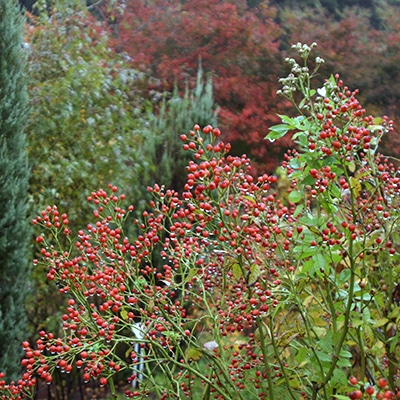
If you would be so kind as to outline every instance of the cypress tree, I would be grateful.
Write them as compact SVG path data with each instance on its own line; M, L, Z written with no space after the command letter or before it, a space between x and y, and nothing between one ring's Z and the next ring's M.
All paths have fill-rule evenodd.
M26 296L29 284L29 264L28 260L30 236L30 225L27 219L27 205L29 170L26 145L26 137L24 131L28 109L26 63L26 52L23 41L24 33L24 19L17 0L0 0L0 370L5 372L8 377L15 380L18 376L20 369L21 343L27 334L27 320L25 310Z

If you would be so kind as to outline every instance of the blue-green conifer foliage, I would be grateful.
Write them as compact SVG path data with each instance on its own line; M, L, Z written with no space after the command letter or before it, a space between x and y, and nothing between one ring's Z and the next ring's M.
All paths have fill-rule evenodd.
M29 255L30 227L27 217L27 197L29 173L26 139L24 131L28 109L26 61L26 50L24 44L24 16L16 0L0 0L0 371L4 371L10 379L17 379L20 369L21 343L27 336L26 329L27 325L25 309L26 295L29 289Z

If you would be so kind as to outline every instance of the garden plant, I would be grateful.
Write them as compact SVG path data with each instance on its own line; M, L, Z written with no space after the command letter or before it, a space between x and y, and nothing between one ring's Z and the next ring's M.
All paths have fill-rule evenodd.
M126 237L124 231L134 206L125 206L125 196L114 186L92 192L87 199L96 208L86 227L73 233L66 213L55 206L48 206L32 223L43 230L36 240L42 246L40 263L47 267L47 276L69 300L62 321L64 336L56 337L50 332L41 331L35 345L24 342L23 376L17 383L0 382L0 399L34 398L35 387L40 379L52 385L54 371L70 372L79 369L85 382L95 380L116 398L119 392L115 383L125 374L130 385L125 392L126 398L193 399L389 399L400 398L399 363L400 288L399 221L400 171L395 161L378 153L381 136L394 134L391 120L368 117L357 99L357 92L346 87L339 76L331 76L321 88L313 88L313 79L323 62L322 58L310 58L314 46L296 44L297 58L287 58L291 71L281 82L280 94L294 104L294 117L281 116L282 123L272 128L266 139L272 141L291 134L296 146L287 153L281 165L289 185L283 189L275 175L254 176L248 156L229 156L230 144L222 142L220 130L209 125L181 135L183 148L194 154L186 169L187 177L183 192L177 192L156 184L148 190L154 197L141 220L130 221L141 231L137 237Z

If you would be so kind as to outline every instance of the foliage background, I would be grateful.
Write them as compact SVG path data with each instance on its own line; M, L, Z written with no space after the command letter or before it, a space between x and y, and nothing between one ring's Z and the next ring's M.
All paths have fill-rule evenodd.
M61 209L71 211L72 222L77 225L90 222L91 208L86 207L84 200L90 191L106 185L111 181L122 189L141 212L147 200L146 186L155 180L179 188L180 153L174 145L176 139L196 122L215 124L215 107L219 106L218 123L225 135L224 139L232 142L234 154L248 153L257 162L259 170L273 172L291 141L286 139L269 144L263 140L270 126L278 122L277 114L287 112L289 104L275 95L278 85L278 76L285 67L282 61L292 42L318 42L321 54L328 62L323 68L323 77L338 71L351 88L360 88L362 101L373 114L398 115L400 106L400 28L397 16L400 4L398 0L340 1L291 1L229 0L225 2L145 0L63 1L40 0L33 9L33 1L20 1L33 12L26 29L26 40L29 45L29 63L30 73L29 92L32 109L27 130L32 171L29 189L32 215L48 203L57 203ZM42 271L36 270L36 289L40 296L31 302L30 311L32 330L55 323L45 318L58 312L58 301L48 302L54 295L54 288L41 281ZM400 138L393 134L384 144L386 152L398 158L400 151ZM198 73L200 60L204 82L202 95L196 97L194 88L199 86ZM202 101L207 104L199 116L194 112Z

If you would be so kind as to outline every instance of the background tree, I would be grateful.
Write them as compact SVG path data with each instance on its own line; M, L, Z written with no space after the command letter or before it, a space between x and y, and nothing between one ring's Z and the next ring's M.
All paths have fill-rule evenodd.
M146 187L144 183L150 178L151 160L146 160L141 148L146 140L148 121L153 108L151 101L143 98L142 93L146 78L128 65L123 55L119 55L108 46L109 33L105 26L91 16L85 6L73 1L54 4L53 10L43 6L38 8L38 16L31 16L26 40L30 43L28 64L30 73L29 92L32 106L29 114L27 132L30 138L29 149L32 171L29 188L31 214L35 214L40 207L57 203L62 213L73 207L76 211L70 215L71 225L79 224L94 211L85 200L90 193L90 188L106 187L111 182L120 187L130 197L135 199L138 210L146 203ZM36 329L48 328L57 331L61 329L56 321L60 309L61 297L45 280L45 275L40 267L35 267L33 275L34 289L33 297L28 307L30 323Z
M170 88L177 79L181 86L189 76L193 80L197 60L201 55L204 71L214 73L215 99L220 106L219 123L225 133L225 138L233 144L234 153L239 154L246 152L261 164L263 169L274 170L282 151L289 145L289 137L281 142L267 145L261 140L270 125L276 122L275 115L285 112L287 104L276 96L278 70L283 68L280 55L284 55L291 44L299 41L309 43L316 41L323 50L323 56L330 61L323 69L324 73L339 71L351 88L360 88L361 98L369 112L386 114L393 118L400 103L394 82L398 82L398 23L395 17L398 13L399 5L398 0L366 1L290 1L257 1L232 0L224 2L190 1L167 2L160 0L150 2L129 0L103 3L103 14L112 22L116 39L115 48L127 50L136 68L160 79L160 86Z
M233 142L234 153L250 152L264 167L273 169L276 164L271 149L276 149L276 145L266 145L263 141L268 126L277 121L275 115L282 107L275 94L277 87L277 72L281 64L279 56L279 40L280 30L274 21L274 10L265 4L251 8L243 1L212 2L200 0L184 2L144 1L128 1L122 17L115 13L115 17L119 22L117 41L116 45L124 50L131 56L134 67L159 79L160 87L170 89L176 81L182 90L187 79L193 88L199 57L205 73L212 73L215 88L214 97L220 108L219 115L219 123L227 134L226 140Z
M75 212L70 213L71 225L81 225L93 208L85 201L90 192L88 188L105 187L111 182L119 187L135 204L135 216L141 213L149 200L147 186L154 182L179 187L181 179L181 142L178 136L189 131L195 123L216 123L215 119L211 78L205 81L200 71L195 89L188 89L181 96L177 90L163 94L154 89L154 80L132 68L129 57L110 48L110 34L105 25L94 18L80 2L61 2L53 5L54 12L43 6L37 17L31 17L27 39L30 43L29 65L31 76L29 87L32 105L27 131L30 137L29 149L32 166L32 174L30 182L30 194L32 213L49 204L57 203L60 210L66 211L73 208ZM36 294L30 314L32 325L43 324L53 331L59 328L53 325L59 308L53 288L46 283L41 270L39 266L35 270Z
M20 368L21 343L27 334L27 322L25 308L25 301L29 286L29 264L28 257L29 253L30 231L26 213L27 209L27 193L29 173L28 161L26 149L26 136L24 132L28 108L27 85L26 54L23 46L24 20L16 0L0 0L0 205L0 361L0 370L7 372L11 379L16 379Z
M190 89L188 83L183 94L179 94L179 89L176 84L172 92L165 92L158 111L150 120L149 131L149 137L144 146L143 150L146 158L151 159L154 167L152 180L178 191L182 191L185 177L182 173L189 160L188 155L184 150L180 138L180 134L188 134L195 124L202 126L210 124L217 127L217 111L213 96L213 83L210 76L205 80L203 76L203 70L200 66L195 87Z
M29 86L34 110L29 116L30 153L32 161L32 177L30 183L32 202L35 206L57 202L61 208L67 209L74 205L78 210L70 217L75 221L90 210L82 208L88 194L85 190L88 186L103 187L112 182L128 191L135 198L140 196L136 189L140 164L145 162L142 153L137 150L146 138L142 128L152 107L150 102L143 99L141 92L144 76L128 66L123 56L117 54L108 45L108 34L106 29L90 15L84 7L61 6L49 15L45 11L31 21L33 26L28 37L31 47L29 63L32 78Z

